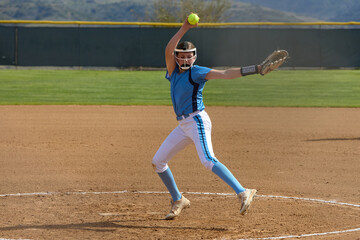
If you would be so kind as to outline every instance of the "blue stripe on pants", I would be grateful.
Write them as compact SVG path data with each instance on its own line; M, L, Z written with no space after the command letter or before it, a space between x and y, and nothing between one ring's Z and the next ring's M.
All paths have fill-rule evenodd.
M201 116L197 115L192 118L196 121L198 130L199 137L203 152L205 156L206 160L211 161L214 163L218 162L216 158L212 157L207 144L205 130L203 122Z

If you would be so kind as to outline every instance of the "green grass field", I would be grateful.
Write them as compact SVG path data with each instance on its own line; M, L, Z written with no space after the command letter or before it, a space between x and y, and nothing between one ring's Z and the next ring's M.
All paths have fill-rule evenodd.
M107 71L85 70L47 70L1 69L0 74L0 105L45 105L58 104L105 105L171 105L170 92L170 84L164 77L166 71ZM230 80L212 80L207 83L204 90L204 101L206 106L216 105L221 106L267 106L296 107L360 107L360 70L279 70L264 76L259 75Z

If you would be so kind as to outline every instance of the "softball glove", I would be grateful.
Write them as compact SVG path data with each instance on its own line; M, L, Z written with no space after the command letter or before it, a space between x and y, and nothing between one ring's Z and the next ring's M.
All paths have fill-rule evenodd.
M285 50L276 50L271 54L260 64L261 68L260 72L258 72L262 75L264 75L276 69L282 65L285 62L289 55L287 51Z

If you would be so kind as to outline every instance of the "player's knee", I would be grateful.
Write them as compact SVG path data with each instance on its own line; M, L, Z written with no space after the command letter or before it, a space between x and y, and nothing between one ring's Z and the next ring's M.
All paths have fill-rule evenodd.
M153 158L152 162L152 166L155 172L159 173L164 172L167 168L168 167L166 162L160 161L159 159L155 158Z
M210 161L203 161L202 163L205 168L211 171L214 165L214 163Z
M158 163L154 157L152 160L152 166L154 170L155 171L156 171Z
M156 171L156 165L152 163L153 170Z

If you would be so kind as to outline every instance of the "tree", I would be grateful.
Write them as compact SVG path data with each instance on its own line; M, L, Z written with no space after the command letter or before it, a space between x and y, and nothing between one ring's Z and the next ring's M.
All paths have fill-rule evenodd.
M151 21L160 22L183 22L186 17L192 12L197 13L199 16L202 22L222 22L230 17L225 15L226 11L231 8L231 0L182 0L178 1L172 0L158 0L154 2L154 7L153 16L151 17Z

